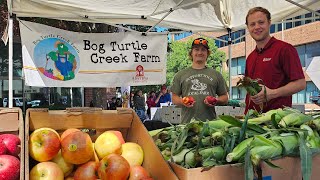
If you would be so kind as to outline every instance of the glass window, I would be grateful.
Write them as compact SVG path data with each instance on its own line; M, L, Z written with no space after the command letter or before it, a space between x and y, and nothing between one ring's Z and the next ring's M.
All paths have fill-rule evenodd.
M320 41L318 42L307 44L306 45L305 61L305 66L307 69L310 63L311 63L312 57L316 56L320 56Z
M246 62L245 57L242 57L238 58L238 70L237 74L240 75L244 75L245 73L245 66Z
M292 28L292 22L287 22L285 25L285 29L289 29ZM292 20L292 18L288 19L286 20Z
M319 90L312 81L308 81L307 83L306 90L306 103L313 103L312 100L312 99L314 95L315 94L320 92Z
M320 56L320 40L319 42L311 43L306 45L306 58L308 59L316 56Z
M305 45L303 45L295 47L298 53L302 67L305 67Z
M298 103L298 98L297 94L293 94L292 97L292 103L294 104Z
M309 18L312 17L312 13L311 12L306 14L305 13L305 18ZM310 23L313 21L311 20L307 20L306 19L305 24Z
M277 25L277 32L282 31L282 23L281 23Z
M234 76L238 75L237 70L237 60L235 57L233 60L232 58L231 65L231 75Z
M238 87L232 87L232 95L231 99L238 99L239 96Z
M320 18L318 18L314 20L319 21L320 21ZM319 13L320 13L320 9L316 11L318 12ZM314 15L314 16L319 17L319 16Z
M301 25L302 24L301 21L297 21L295 22L294 23L295 28L296 27ZM297 16L297 17L294 18L296 19L301 19L301 16Z
M241 87L239 88L240 90L240 94L239 98L244 100L246 96L247 92L246 92L245 88Z
M275 25L273 23L270 28L270 33L275 33L276 32L275 27Z

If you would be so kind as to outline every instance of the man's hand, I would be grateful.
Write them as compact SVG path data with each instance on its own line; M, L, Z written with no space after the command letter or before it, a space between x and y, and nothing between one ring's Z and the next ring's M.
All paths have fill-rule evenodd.
M252 95L250 99L256 104L262 104L272 99L273 99L273 91L275 91L265 86L262 86L262 90L256 95L253 96Z
M218 101L215 97L211 96L207 96L204 100L204 103L208 106L210 107L214 107L217 103Z
M192 108L195 103L196 102L192 96L187 96L182 98L181 97L181 102L184 106L190 108L191 106Z

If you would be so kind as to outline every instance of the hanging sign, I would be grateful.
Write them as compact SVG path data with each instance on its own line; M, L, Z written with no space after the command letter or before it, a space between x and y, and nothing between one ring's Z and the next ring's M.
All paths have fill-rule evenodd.
M166 66L167 34L150 33L146 36L132 32L108 33L84 33L72 32L63 30L40 24L24 21L20 21L20 27L23 61L23 70L26 85L30 86L49 87L109 87L132 86L159 84L166 83Z

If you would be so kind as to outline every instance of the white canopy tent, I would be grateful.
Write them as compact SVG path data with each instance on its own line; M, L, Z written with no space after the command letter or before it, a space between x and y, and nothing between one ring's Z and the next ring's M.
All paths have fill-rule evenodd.
M315 10L320 7L320 0L112 0L108 1L102 0L7 0L9 12L17 15L17 17L37 17L86 22L103 23L119 27L119 24L146 25L152 26L146 33L156 26L180 29L184 31L194 32L223 31L230 32L245 28L245 17L248 10L253 7L262 6L268 9L272 15L272 21L275 22L291 17L306 13L310 11L320 16ZM9 20L9 67L11 74L9 70L9 99L12 99L12 20ZM231 64L231 39L229 39L229 68ZM12 101L9 101L9 107L12 107ZM231 95L231 81L229 84Z

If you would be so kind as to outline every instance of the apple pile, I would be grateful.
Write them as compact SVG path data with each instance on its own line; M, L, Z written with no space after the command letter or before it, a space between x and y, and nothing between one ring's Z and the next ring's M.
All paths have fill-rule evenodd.
M48 128L40 128L32 132L29 138L29 153L32 158L39 162L30 170L30 180L42 178L48 180L61 180L65 179L82 180L95 180L99 178L103 180L152 180L148 172L141 166L143 162L144 154L143 150L140 145L132 142L125 142L123 137L120 131L106 131L97 137L94 143L88 133L86 133L78 129L71 128L64 131L60 136L54 129Z
M18 180L20 177L20 162L19 157L21 148L20 147L20 143L21 143L20 139L17 135L11 134L1 134L0 137L0 179L7 180Z

